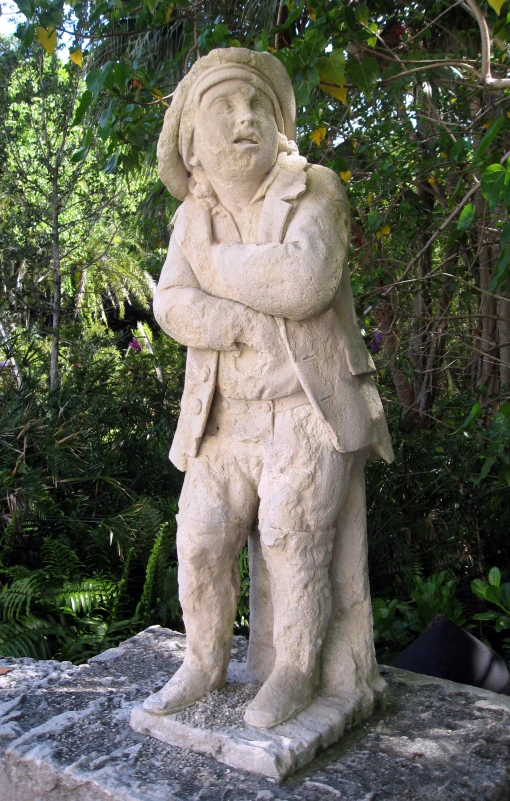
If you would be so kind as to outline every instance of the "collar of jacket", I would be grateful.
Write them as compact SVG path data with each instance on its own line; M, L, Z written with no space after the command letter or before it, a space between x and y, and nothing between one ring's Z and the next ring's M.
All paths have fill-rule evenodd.
M308 163L305 158L297 155L282 153L278 157L276 164L261 184L251 201L250 206L263 198L263 203L258 228L258 244L263 244L271 242L282 242L288 218L293 206L292 202L302 195L306 189L306 170ZM211 213L225 215L230 214L219 204Z

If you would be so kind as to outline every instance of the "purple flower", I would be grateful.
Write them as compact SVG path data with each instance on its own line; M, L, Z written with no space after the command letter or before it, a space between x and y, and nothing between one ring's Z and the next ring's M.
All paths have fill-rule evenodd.
M137 339L138 338L133 338L133 340L129 343L128 348L132 348L136 354L141 352L141 347Z
M383 345L383 339L382 335L380 331L376 331L373 342L369 345L373 353L378 353L382 349Z

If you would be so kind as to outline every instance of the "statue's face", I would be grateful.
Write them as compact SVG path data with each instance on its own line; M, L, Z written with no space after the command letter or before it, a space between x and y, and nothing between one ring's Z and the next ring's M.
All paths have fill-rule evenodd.
M193 149L196 156L211 180L230 181L237 178L260 182L275 164L278 151L278 131L271 100L261 91L244 81L235 79L224 81L206 91L201 101L196 120Z

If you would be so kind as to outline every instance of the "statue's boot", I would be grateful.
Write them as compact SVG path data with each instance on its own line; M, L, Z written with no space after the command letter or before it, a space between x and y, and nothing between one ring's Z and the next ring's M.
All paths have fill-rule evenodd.
M248 725L259 728L272 728L295 716L311 703L315 687L314 677L305 674L297 667L287 664L274 665L276 666L254 699L247 707L245 711L244 720Z
M274 618L273 641L276 653L275 665L270 675L246 710L244 720L249 725L261 728L271 728L293 717L309 705L317 688L319 672L319 657L331 610L331 598L329 572L335 529L312 532L284 532L274 529L261 530L262 551L270 576Z
M224 686L231 652L233 629L239 591L238 555L248 535L248 530L241 530L239 526L226 525L213 525L196 521L179 514L177 535L179 599L181 603L187 639L185 659L182 666L160 691L148 697L143 703L146 710L159 714L176 712L193 704L209 692Z
M158 714L167 714L177 712L193 704L209 692L216 688L211 683L210 676L206 673L185 663L184 663L161 690L145 699L143 705L146 711Z

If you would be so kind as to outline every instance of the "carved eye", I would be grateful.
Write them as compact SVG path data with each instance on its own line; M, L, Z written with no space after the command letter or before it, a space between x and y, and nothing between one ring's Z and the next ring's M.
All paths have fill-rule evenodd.
M231 109L231 104L227 98L220 98L212 105L215 111L221 114L228 113Z

